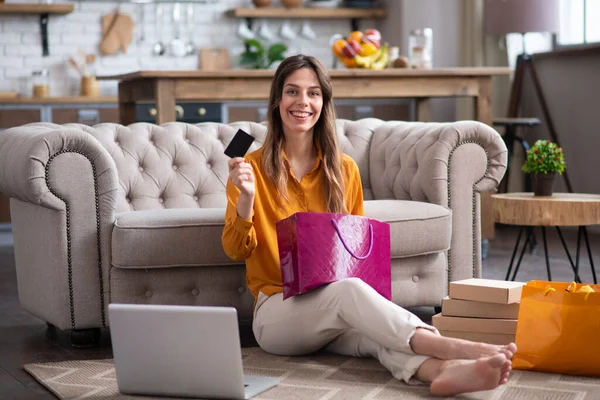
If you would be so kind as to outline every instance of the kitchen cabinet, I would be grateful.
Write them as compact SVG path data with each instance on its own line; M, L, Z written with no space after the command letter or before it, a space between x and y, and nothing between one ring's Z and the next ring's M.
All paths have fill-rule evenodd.
M207 102L179 102L175 104L176 121L180 122L193 123L191 124L206 122L226 122L228 119L228 114L227 105L223 103ZM156 123L158 113L158 109L155 103L139 103L135 105L135 122L141 122Z
M3 109L0 103L0 135L2 130L34 122L39 122L41 119L41 113L39 109Z
M64 124L76 122L91 126L100 123L119 123L119 113L117 107L112 108L102 108L98 109L92 108L82 108L78 109L74 108L60 108L52 110L52 122L58 124Z
M98 97L86 97L74 96L72 97L54 97L40 98L24 97L6 98L0 99L0 130L29 123L36 122L70 123L77 122L91 125L102 122L118 122L119 118L117 98L108 96Z

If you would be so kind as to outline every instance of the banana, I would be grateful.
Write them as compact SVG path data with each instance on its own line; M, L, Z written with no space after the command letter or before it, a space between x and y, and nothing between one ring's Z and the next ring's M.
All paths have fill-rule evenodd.
M376 61L371 64L371 69L380 70L386 68L389 62L388 46L386 42L380 49L381 55Z
M354 58L357 67L367 69L373 69L380 70L386 68L388 63L389 63L388 44L384 43L382 47L373 54L369 56L363 57L356 55Z
M373 54L369 56L364 57L356 55L354 58L355 60L356 65L361 68L371 68L371 66L377 59L381 57L381 52L382 48L381 47L378 51Z

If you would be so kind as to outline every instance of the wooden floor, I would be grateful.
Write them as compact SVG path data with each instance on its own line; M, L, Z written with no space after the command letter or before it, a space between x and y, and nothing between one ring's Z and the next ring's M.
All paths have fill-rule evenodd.
M21 368L25 364L35 362L43 362L79 359L95 359L112 357L109 335L104 331L99 348L90 349L77 349L70 346L68 335L61 331L48 332L45 323L21 309L18 300L12 241L12 235L8 231L0 232L0 399L54 399L54 396L40 385ZM516 228L498 227L496 237L490 244L487 258L483 264L483 274L484 278L503 279L511 256L517 232ZM550 261L554 280L571 281L573 276L562 246L555 231L548 231ZM517 280L546 279L546 270L541 235L538 231L537 236L539 244L534 252L526 252ZM581 276L584 282L592 282L587 256L581 260ZM591 235L590 239L595 261L600 259L600 236ZM430 321L434 311L428 307L412 310L426 321ZM574 231L565 231L566 238L572 252L575 250L576 236ZM249 331L241 331L243 345L252 345L253 341Z

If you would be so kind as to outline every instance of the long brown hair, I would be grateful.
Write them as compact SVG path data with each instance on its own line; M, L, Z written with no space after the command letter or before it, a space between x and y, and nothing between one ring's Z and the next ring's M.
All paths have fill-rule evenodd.
M343 213L347 212L344 201L344 181L342 167L342 155L337 138L336 127L336 116L333 101L332 87L328 71L324 65L314 57L299 54L287 58L280 64L275 73L271 87L267 118L268 128L263 151L263 165L266 173L273 182L281 195L287 201L287 192L288 176L283 155L285 139L279 107L282 96L284 83L288 76L302 68L310 68L315 72L320 85L323 98L323 104L321 114L313 129L313 141L322 150L322 160L321 164L324 174L324 185L326 200L326 208L328 212Z

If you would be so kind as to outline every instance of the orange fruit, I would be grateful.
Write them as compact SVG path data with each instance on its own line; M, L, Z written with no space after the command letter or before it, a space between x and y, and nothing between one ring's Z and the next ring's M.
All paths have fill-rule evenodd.
M360 43L363 37L363 33L360 31L354 31L350 33L347 38L347 41L355 41Z
M378 51L378 49L376 45L372 43L363 43L365 42L361 43L360 48L358 52L358 54L362 57L370 56Z
M332 50L334 54L338 57L344 57L343 50L346 47L347 43L345 40L341 39L337 40L336 40L332 46Z
M356 63L354 58L350 58L347 57L343 58L343 64L348 68L356 68Z

